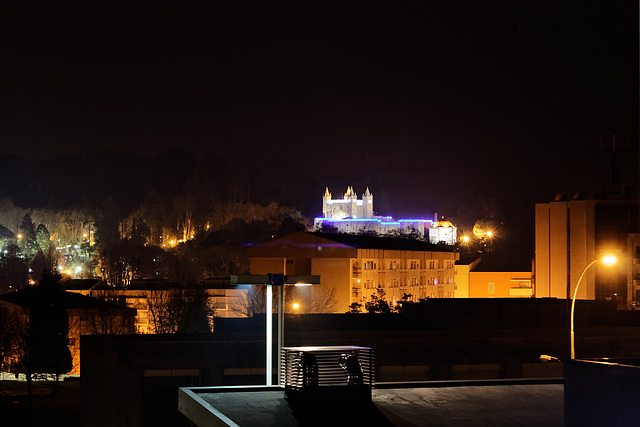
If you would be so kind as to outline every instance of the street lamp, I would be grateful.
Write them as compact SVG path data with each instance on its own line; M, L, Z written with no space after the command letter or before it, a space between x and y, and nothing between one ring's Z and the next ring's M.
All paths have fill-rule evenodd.
M547 363L545 362L555 361L563 365L561 360L556 357L544 354L539 356L539 361Z
M571 309L570 320L571 324L570 325L571 351L571 360L575 359L575 351L574 328L574 317L575 303L578 289L580 284L588 269L592 266L599 262L603 262L605 265L609 266L613 265L617 262L617 258L613 255L606 255L601 258L599 258L593 261L586 266L579 277L574 290Z
M265 275L230 275L230 282L231 286L245 285L255 285L257 284L266 285L266 381L266 385L272 386L272 378L273 320L272 306L273 286L279 286L278 299L278 340L277 344L278 366L278 383L280 383L281 375L281 354L284 341L284 286L288 285L301 286L320 285L320 275L296 275L274 274L269 274Z

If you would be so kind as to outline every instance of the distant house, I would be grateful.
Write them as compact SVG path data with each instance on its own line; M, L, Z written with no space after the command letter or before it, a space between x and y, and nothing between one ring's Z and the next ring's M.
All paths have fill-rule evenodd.
M4 246L5 242L9 240L14 240L16 237L14 233L4 226L0 224L0 247Z
M489 268L483 268L481 257L474 257L469 259L463 259L456 262L456 298L528 298L535 297L532 275L532 271L521 271L501 270Z
M179 287L177 283L172 283L167 280L132 280L128 286L117 287L109 286L105 282L96 280L80 280L70 279L62 282L63 288L67 291L89 296L103 300L115 301L119 306L132 308L136 310L135 325L135 333L144 334L154 333L152 314L150 310L150 304L157 304L166 299L170 290ZM230 286L228 279L205 279L201 285L207 290L211 305L215 310L215 317L238 317L241 315L234 310L234 302L244 291L235 289Z
M118 306L112 303L69 292L61 292L61 303L68 315L69 321L69 330L67 338L67 342L73 361L73 367L69 374L80 374L80 335L127 334L135 333L134 321L136 313L134 309ZM34 302L30 295L30 287L19 291L0 295L0 302L24 320L29 317L30 310Z

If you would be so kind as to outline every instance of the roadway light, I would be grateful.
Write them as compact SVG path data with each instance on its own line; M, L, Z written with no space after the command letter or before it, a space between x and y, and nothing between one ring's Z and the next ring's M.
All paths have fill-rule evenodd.
M561 360L556 357L544 354L539 356L539 360L546 363L546 362L555 361L559 362L562 366L562 364Z
M295 310L301 309L300 308L300 304L296 302L292 304L292 308Z
M603 262L605 265L609 266L614 265L617 261L617 257L610 254L604 256L593 261L586 266L579 277L574 290L572 301L570 320L571 324L570 325L571 353L571 360L575 359L575 351L574 328L574 319L575 303L578 289L583 278L588 269L592 266L599 262Z

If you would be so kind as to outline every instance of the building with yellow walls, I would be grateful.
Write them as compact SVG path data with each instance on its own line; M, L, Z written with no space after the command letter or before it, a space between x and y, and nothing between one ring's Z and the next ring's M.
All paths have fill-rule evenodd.
M533 296L531 272L497 272L473 271L469 273L469 298L529 298Z
M616 255L619 260L617 265L610 267L596 265L587 271L578 290L577 299L586 299L617 300L621 306L626 305L635 298L627 284L627 264L632 261L627 247L629 233L638 232L638 205L636 200L584 200L578 195L571 200L566 200L560 195L553 202L535 204L535 293L537 297L571 298L579 277L585 267L592 261L609 253Z
M336 301L334 312L346 312L351 304L365 302L381 288L388 302L394 304L406 297L413 302L423 298L454 298L456 290L455 262L459 259L459 253L430 243L413 239L305 232L297 232L261 243L245 248L245 255L250 261L250 274L284 273L288 275L305 274L320 275L321 286L334 289Z
M534 290L532 283L532 271L489 271L482 269L481 262L483 257L476 257L468 260L461 260L456 263L456 281L457 287L456 294L456 298L528 298L535 297Z

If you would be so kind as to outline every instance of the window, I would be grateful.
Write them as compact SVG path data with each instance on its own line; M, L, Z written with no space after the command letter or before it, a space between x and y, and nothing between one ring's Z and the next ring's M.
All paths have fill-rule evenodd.
M447 261L446 266L447 269L452 269L453 267L453 261Z
M352 297L356 298L360 298L362 291L362 289L361 288L353 287L352 290Z
M410 269L418 269L418 261L414 260L413 259L410 263Z
M488 283L488 293L492 294L495 293L495 283Z
M397 268L397 261L393 260L394 261L389 261L389 269L392 270L396 270Z
M429 268L431 269L435 269L437 268L437 264L435 260L430 260L429 263Z
M364 264L364 269L367 270L375 270L377 267L375 262L373 261L366 261Z

